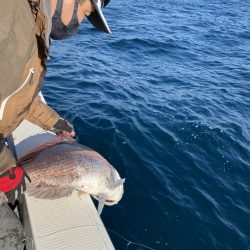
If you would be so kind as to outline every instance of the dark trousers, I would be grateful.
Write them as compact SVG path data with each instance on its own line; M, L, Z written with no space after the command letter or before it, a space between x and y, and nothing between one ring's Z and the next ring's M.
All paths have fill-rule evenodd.
M6 203L2 204L4 205L0 205L0 249L3 250L23 250L24 248L24 238L23 227L18 217Z

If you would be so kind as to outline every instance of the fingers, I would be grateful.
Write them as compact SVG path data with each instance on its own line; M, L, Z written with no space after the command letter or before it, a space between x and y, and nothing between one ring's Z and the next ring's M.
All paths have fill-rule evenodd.
M60 131L65 131L69 133L71 133L74 129L73 130L73 125L71 123L64 119L60 118L56 123L57 124L54 124L53 128Z

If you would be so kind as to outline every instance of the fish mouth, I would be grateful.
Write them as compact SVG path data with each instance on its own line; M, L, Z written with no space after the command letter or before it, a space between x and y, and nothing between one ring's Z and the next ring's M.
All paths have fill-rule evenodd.
M123 185L120 185L119 188L119 193L121 194L121 198L120 196L119 200L115 201L114 202L112 205L117 204L119 202L122 197L124 192L123 187ZM121 178L117 170L115 169L114 168L115 172L116 180L122 179Z
M119 174L115 168L114 171L115 179L113 185L114 183L114 188L118 189L117 190L118 196L117 198L117 195L114 195L114 197L107 197L105 193L102 193L94 195L92 193L92 197L100 202L98 203L100 204L110 206L114 205L118 203L122 197L123 193L123 186L124 179L121 179L120 175ZM120 185L119 183L118 185L120 186L116 186L116 182L122 181L121 180L123 180ZM111 186L112 188L112 183ZM110 199L105 199L108 198Z
M112 200L105 200L105 205L111 206L115 204L117 204L117 202Z
M106 199L104 203L105 205L110 206L117 204L117 201L110 200ZM99 197L94 195L91 195L98 201L99 201Z

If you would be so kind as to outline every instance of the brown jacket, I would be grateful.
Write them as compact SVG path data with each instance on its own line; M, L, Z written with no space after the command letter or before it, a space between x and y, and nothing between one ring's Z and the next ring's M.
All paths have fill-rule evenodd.
M47 49L45 45L45 30L47 26L47 21L45 16L38 5L33 4L33 8L31 8L28 0L13 0L9 1L0 1L0 92L0 140L9 136L21 122L22 120L26 119L46 130L50 130L60 117L55 111L42 102L38 94L41 88L43 81L46 67L45 63L48 55ZM6 149L0 148L0 174L13 166L6 165L6 161L10 163L10 159L7 159Z

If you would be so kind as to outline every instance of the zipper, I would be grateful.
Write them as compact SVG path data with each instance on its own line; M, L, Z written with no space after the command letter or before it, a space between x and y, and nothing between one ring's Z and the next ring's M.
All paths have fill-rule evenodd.
M1 104L0 109L0 120L4 119L3 118L4 111L7 101L14 95L22 89L33 76L34 72L34 68L30 68L32 69L29 69L29 71L28 75L23 83L19 88L6 98L5 98Z

